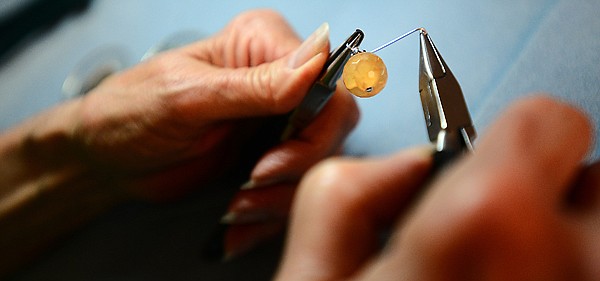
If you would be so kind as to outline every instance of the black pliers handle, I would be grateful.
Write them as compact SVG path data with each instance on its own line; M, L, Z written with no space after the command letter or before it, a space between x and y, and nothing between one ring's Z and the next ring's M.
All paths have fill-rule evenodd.
M349 36L347 40L331 52L318 79L314 83L300 104L292 113L289 119L288 124L281 137L282 140L292 137L311 123L328 101L335 91L337 82L342 74L344 66L353 53L357 51L364 37L364 33L358 28L354 33Z

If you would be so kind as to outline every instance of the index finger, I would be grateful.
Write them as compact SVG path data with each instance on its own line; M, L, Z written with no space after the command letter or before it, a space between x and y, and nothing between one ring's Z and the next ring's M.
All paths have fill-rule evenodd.
M271 62L284 56L300 45L301 40L297 34L283 17L278 13L271 10L265 9L246 12L241 14L234 19L220 32L207 40L200 41L191 45L185 49L197 58L209 62L214 65L227 68L248 67L256 66L266 62Z

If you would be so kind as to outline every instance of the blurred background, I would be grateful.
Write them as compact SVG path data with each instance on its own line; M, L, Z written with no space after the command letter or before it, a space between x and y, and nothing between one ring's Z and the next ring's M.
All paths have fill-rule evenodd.
M425 27L461 85L477 129L481 135L499 113L511 102L530 93L544 91L577 105L590 114L597 128L600 120L600 17L600 1L592 0L374 1L265 1L55 0L0 0L0 132L34 114L79 94L110 73L124 69L159 51L209 36L217 32L239 13L253 8L271 8L283 14L301 37L305 38L324 21L330 24L332 45L337 46L357 27L367 34L361 48L370 50L416 27ZM222 212L217 201L199 201L193 198L173 205L151 206L140 203L124 206L106 215L75 234L15 276L17 280L268 280L277 262L277 250L261 250L228 265L203 261L199 253L207 229ZM346 152L352 155L381 155L428 141L418 93L418 36L413 35L383 50L379 54L387 64L389 75L387 88L374 98L358 100L362 115L359 125L347 141ZM597 147L590 155L590 159L598 159L599 151Z

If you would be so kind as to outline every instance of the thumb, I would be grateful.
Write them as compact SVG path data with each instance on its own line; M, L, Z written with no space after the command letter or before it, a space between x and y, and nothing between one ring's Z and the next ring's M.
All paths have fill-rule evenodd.
M325 22L299 46L296 50L281 58L270 63L264 63L255 67L243 68L220 68L213 71L207 83L209 87L207 95L197 95L201 100L210 101L215 109L204 112L206 118L213 119L225 119L286 113L294 108L302 99L311 85L318 77L327 58L329 49L329 25Z

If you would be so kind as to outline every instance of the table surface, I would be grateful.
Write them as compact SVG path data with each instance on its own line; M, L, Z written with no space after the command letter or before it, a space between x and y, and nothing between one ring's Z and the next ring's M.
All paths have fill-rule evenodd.
M357 27L367 34L362 48L370 50L411 29L425 26L461 85L477 129L481 135L499 113L514 100L534 92L546 92L577 105L589 113L597 128L600 121L600 88L597 83L600 76L600 18L596 14L600 9L600 1L595 0L421 1L319 1L235 1L225 4L221 1L96 0L84 13L67 18L46 32L34 38L0 66L0 132L38 112L66 100L61 89L66 76L85 60L103 51L121 55L130 66L136 63L152 46L175 34L197 34L200 38L215 33L237 14L249 9L267 7L280 11L303 38L324 22L330 23L332 44L337 45ZM228 265L207 263L198 258L198 249L209 225L220 214L219 201L198 196L176 204L156 206L134 203L118 208L82 229L16 276L14 280L138 280L245 280L268 279L276 263L276 254L267 250ZM390 77L386 89L376 97L358 100L362 114L361 121L346 143L346 153L354 155L381 155L426 142L427 138L418 92L418 36L412 36L380 52L388 67ZM597 159L600 154L597 144L589 159ZM596 139L600 139L600 133L596 129Z

